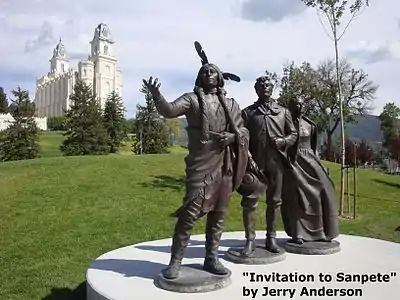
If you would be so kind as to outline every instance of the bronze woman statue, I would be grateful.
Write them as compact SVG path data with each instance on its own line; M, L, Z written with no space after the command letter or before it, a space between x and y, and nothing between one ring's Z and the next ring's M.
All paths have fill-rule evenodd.
M300 97L296 97L289 103L289 109L291 112L293 121L298 131L297 142L288 150L288 154L292 162L293 168L287 171L285 175L282 199L282 215L286 233L292 238L291 242L298 244L302 244L305 242L316 241L329 242L339 235L338 220L337 199L334 184L321 162L319 158L317 147L317 128L315 123L311 120L303 115L304 111L303 101Z
M216 65L209 63L199 44L195 43L196 49L203 61L195 82L194 92L185 93L174 101L169 104L159 90L160 85L157 80L153 82L152 78L143 81L152 94L157 109L161 115L167 118L174 118L185 115L188 123L188 155L185 159L186 165L186 193L183 204L173 215L178 217L172 240L171 255L169 266L162 273L165 278L173 279L178 277L181 267L184 251L188 244L192 230L197 220L203 216L207 215L204 270L214 274L225 275L229 272L218 259L218 251L229 200L232 193L240 184L247 164L248 142L248 130L244 127L240 107L234 99L226 97L224 78L237 80L237 76L227 73L223 73Z

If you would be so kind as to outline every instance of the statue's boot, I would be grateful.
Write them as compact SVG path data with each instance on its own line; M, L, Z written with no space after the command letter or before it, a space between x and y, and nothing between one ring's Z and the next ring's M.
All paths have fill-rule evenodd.
M297 238L293 238L289 241L292 243L294 243L300 245L304 243L304 240L302 238L296 237Z
M267 250L273 253L279 253L280 249L277 243L276 238L276 232L278 217L279 207L278 207L271 205L267 205L266 214L266 222L267 228L266 241L265 245L266 249Z
M242 211L242 216L245 233L246 243L241 253L244 256L248 256L252 254L256 247L255 240L256 235L255 230L256 215L256 211L257 210L253 209L244 208Z
M208 272L218 275L225 275L229 273L229 269L225 268L218 258L218 252L223 229L223 226L226 213L224 212L213 211L208 213L207 217L206 232L206 241L205 246L206 254L203 269Z
M163 276L168 279L174 279L178 277L181 269L181 265L183 257L184 247L184 236L182 236L178 234L174 234L171 249L171 256L170 261L168 267L163 270L162 271Z
M176 224L174 234L172 240L171 252L171 256L170 261L168 267L163 270L162 271L163 276L168 279L174 279L178 277L181 269L181 265L185 250L189 242L191 232L197 219L196 212L194 211L182 211Z

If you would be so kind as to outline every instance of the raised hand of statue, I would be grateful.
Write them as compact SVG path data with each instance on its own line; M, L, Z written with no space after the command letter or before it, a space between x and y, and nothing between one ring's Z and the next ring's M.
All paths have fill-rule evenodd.
M160 93L159 89L161 85L162 84L158 82L158 78L155 79L153 83L153 77L151 77L146 81L144 78L143 81L144 85L145 85L153 96L153 97L159 95Z

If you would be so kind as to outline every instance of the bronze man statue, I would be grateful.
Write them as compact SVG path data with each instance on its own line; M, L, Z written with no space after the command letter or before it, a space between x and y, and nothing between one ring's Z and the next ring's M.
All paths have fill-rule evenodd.
M279 106L271 96L275 85L273 77L268 75L257 78L254 87L259 99L251 105L242 110L242 114L245 124L249 131L250 135L250 139L249 150L252 157L266 178L267 184L267 190L266 195L267 199L266 220L266 239L265 244L266 250L275 253L279 253L280 249L277 244L276 239L276 230L281 202L281 198L283 178L283 174L286 167L290 167L290 162L287 157L286 150L296 142L297 136L297 131L292 121L290 112L285 108ZM241 203L242 207L243 221L245 229L246 244L241 255L248 256L255 250L255 228L256 210L258 203L258 195L251 197L243 196Z
M203 269L213 274L224 275L230 273L218 259L218 251L229 200L232 193L240 183L247 163L248 147L248 131L244 126L239 105L234 99L226 97L224 75L228 78L231 74L222 72L216 65L209 63L203 51L198 51L199 43L195 44L203 64L198 73L195 83L194 91L186 93L169 104L159 90L160 85L157 80L153 82L152 78L143 81L152 94L158 111L163 116L167 118L174 118L182 115L186 116L188 124L188 155L185 159L186 165L186 191L184 204L172 215L178 217L172 240L170 265L162 271L163 277L173 279L178 277L185 249L188 244L192 230L197 220L206 215L206 240L205 245L206 251Z

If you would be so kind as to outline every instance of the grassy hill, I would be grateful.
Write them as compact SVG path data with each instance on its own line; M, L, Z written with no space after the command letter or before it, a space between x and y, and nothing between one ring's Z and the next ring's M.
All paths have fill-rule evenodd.
M34 160L0 163L0 199L0 233L1 237L0 258L0 299L14 300L29 299L84 299L84 288L85 272L91 261L103 253L116 248L148 240L171 237L175 219L167 216L181 204L184 191L183 178L185 149L175 147L171 154L161 155L119 155L76 157L62 157L56 149L62 137L56 134L42 135L43 158ZM400 224L400 183L397 177L366 170L359 170L357 220L341 221L340 228L342 233L362 235L400 242L400 232L394 231ZM227 231L242 230L240 199L236 193L232 199L226 227ZM261 201L258 212L258 229L265 229L264 213L266 201ZM327 164L337 185L339 178L339 170L336 164ZM203 233L204 225L203 220L195 227L195 233Z

